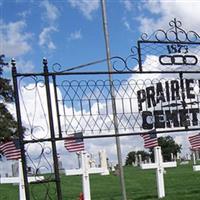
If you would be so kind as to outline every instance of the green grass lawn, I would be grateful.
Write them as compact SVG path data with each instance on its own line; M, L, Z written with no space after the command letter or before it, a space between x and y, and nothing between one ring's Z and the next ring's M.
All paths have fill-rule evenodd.
M166 196L163 200L200 200L200 172L192 172L192 165L180 165L176 168L167 169L167 173L165 175L165 180ZM130 167L132 166L124 168L126 186L127 196L128 200L152 200L157 199L156 178L155 170L142 170L137 167ZM92 175L90 176L91 192L92 200L121 200L120 186L119 181L119 177L115 176L112 174L108 176ZM77 200L80 192L82 191L81 176L71 176L67 177L63 175L61 177L62 186L63 200ZM47 184L43 185L31 185L31 191L35 196L30 199L36 199L40 200L47 199L56 199L55 194L55 184L50 184L51 188L48 194L51 198L45 198L46 192L46 188ZM0 200L18 200L18 186L14 186L9 184L0 185Z

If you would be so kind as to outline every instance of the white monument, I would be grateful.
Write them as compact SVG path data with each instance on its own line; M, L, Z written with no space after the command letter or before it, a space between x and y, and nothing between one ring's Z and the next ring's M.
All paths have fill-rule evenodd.
M193 164L196 165L196 156L195 151L192 152Z
M174 159L174 155L175 154L171 153L171 161L172 161L176 160Z
M141 154L138 155L139 165L143 164L142 163L142 158Z
M158 198L162 198L165 197L164 179L164 168L175 167L177 166L176 162L163 162L161 151L161 147L160 146L156 146L155 148L154 146L154 151L155 163L141 164L141 168L144 169L156 169L157 186L158 194Z
M0 180L0 184L18 184L19 186L19 199L22 200L26 200L25 192L24 181L22 166L21 159L18 160L19 177L1 177ZM42 176L37 176L33 177L28 177L28 182L33 182L40 181L44 180L44 177Z
M107 172L105 171L109 169L103 168L99 168L93 167L95 168L90 168L89 163L89 157L90 157L88 153L84 151L82 151L81 154L81 168L79 169L65 170L65 174L69 176L70 175L82 175L82 184L83 190L84 200L91 200L90 187L89 174L94 174L101 173L99 174L105 173Z
M101 150L100 152L99 150L99 157L100 163L100 167L105 169L106 170L102 173L100 174L103 175L109 175L108 165L107 160L106 151L105 150Z
M196 160L199 160L199 149L197 149L196 151L195 149Z
M193 164L193 171L200 171L200 165L196 165L196 152L194 151L192 152Z
M13 163L11 167L12 167L12 176L15 177L19 176L19 166L18 162L14 162L16 163Z
M177 154L176 159L179 160L180 160L180 153L178 151Z
M136 153L135 155L135 159L134 166L138 166L138 157Z

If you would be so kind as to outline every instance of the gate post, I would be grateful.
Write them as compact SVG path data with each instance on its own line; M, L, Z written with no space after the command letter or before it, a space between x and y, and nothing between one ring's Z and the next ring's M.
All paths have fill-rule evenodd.
M21 153L22 167L23 176L24 182L25 196L26 200L28 200L30 199L30 195L28 183L28 180L26 168L27 167L25 153L23 138L24 139L22 124L21 117L20 105L19 98L18 88L17 77L16 61L13 59L11 60L12 70L12 75L14 91L14 95L16 111L17 119L17 127L19 135L19 141Z
M48 113L49 123L51 139L52 149L53 157L54 167L55 179L56 183L57 197L58 200L62 200L61 188L60 183L60 179L58 165L57 153L56 146L55 135L53 119L52 106L51 99L51 95L49 83L49 75L47 63L47 59L44 58L43 61L44 72L45 84L46 91L47 105Z

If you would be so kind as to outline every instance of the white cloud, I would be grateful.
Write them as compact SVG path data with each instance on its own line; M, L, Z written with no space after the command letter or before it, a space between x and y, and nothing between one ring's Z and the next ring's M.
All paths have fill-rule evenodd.
M82 39L82 35L81 30L77 30L77 31L72 32L69 37L68 39L69 41L73 40L77 40Z
M125 8L127 11L131 11L133 7L133 3L132 5L133 1L129 0L122 0L121 2L123 3Z
M45 1L42 1L40 5L44 8L46 12L44 12L44 18L48 20L48 22L52 23L53 22L59 17L59 11L57 7L49 2L48 0L43 0Z
M200 33L200 29L198 24L200 23L199 12L200 6L200 2L194 0L190 1L184 0L164 1L158 0L154 1L150 0L149 1L145 1L143 5L143 9L147 10L154 16L152 17L147 17L141 16L138 18L141 23L140 27L140 31L150 33L159 28L164 28L168 27L168 22L174 18L176 18L181 21L182 21L183 27L187 30L194 30Z
M18 16L22 17L23 19L27 17L27 16L31 14L31 10L25 10L25 11L18 13Z
M26 24L24 21L11 22L7 24L6 24L2 21L0 21L0 54L4 54L7 56L11 57L15 57L23 55L29 52L31 49L30 41L32 37L32 34L24 31Z
M35 67L33 63L31 63L33 62L29 60L27 61L23 59L20 59L16 61L17 63L17 68L19 73L20 71L25 73L28 72L30 73L33 72L33 71Z
M42 31L39 36L39 45L44 48L48 48L50 50L55 50L56 48L56 46L53 41L52 42L51 35L52 33L57 31L57 29L53 26L49 26L51 27L45 27Z
M56 46L52 39L52 34L53 32L57 32L59 30L55 27L55 23L59 16L59 11L57 7L53 4L48 1L49 0L43 0L45 1L41 1L40 6L45 9L42 15L44 21L47 22L48 26L44 27L39 36L39 45L44 48L50 50L55 50L56 48Z
M132 29L130 24L128 20L124 17L123 19L122 17L122 22L126 29L129 31L133 32L133 29Z
M88 19L91 20L92 18L92 13L93 13L99 8L99 4L100 4L99 0L91 0L93 1L89 0L68 0L68 1L73 8L75 8L79 9L84 16Z

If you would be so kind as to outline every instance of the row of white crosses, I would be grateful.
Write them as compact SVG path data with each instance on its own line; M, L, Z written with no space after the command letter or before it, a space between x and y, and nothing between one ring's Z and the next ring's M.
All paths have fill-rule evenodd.
M0 180L0 184L18 184L19 186L19 199L22 200L26 200L25 191L24 183L24 179L22 167L22 163L21 159L18 160L18 164L19 176L17 177L1 177ZM35 176L33 177L28 177L28 182L34 182L44 180L44 177L42 176Z
M176 167L177 165L177 163L175 161L171 162L163 162L163 160L161 152L161 148L160 146L156 146L155 148L154 146L154 153L155 163L141 164L141 168L144 169L156 169L156 173L157 185L158 198L162 198L165 197L164 177L164 168Z
M82 186L83 190L84 200L91 200L90 187L89 173L90 174L96 174L100 173L102 175L108 175L109 173L107 166L106 154L105 150L104 150L100 152L100 167L90 167L89 161L90 157L90 156L86 151L82 151L81 154L81 168L79 169L65 170L65 174L68 176L78 175L82 175Z
M87 152L83 151L82 153L81 151L81 168L79 169L65 170L65 174L69 176L70 175L82 175L82 184L84 196L84 200L91 200L89 174L93 174L100 173L101 175L105 175L109 174L109 172L107 166L106 154L105 151L101 151L100 154L100 159L101 167L99 168L94 167L90 168L89 160L90 156ZM175 161L173 162L163 162L161 151L161 148L158 146L154 148L155 163L153 163L141 164L141 168L144 169L156 169L157 185L158 195L159 199L165 197L164 176L164 168L176 167L177 165Z

